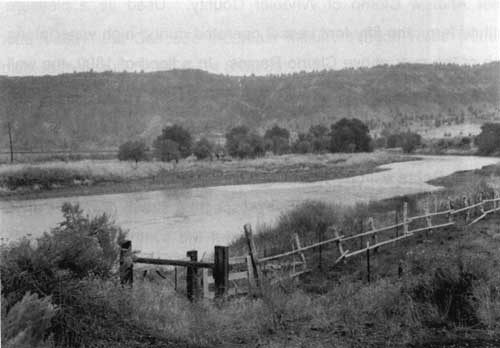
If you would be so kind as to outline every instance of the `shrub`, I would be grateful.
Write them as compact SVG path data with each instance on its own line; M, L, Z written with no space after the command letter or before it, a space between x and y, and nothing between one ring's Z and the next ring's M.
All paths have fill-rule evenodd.
M500 153L500 123L485 123L481 128L481 133L475 138L475 142L478 147L479 154L484 155L489 155L496 154Z
M179 144L176 142L169 139L156 139L153 145L154 147L154 153L156 158L162 161L171 161L173 160L178 161L181 157L181 153L179 149Z
M109 278L116 269L120 249L119 245L123 240L125 236L124 232L110 221L106 214L92 218L84 217L82 211L79 206L65 203L62 208L64 219L57 227L35 240L36 247L27 237L11 245L2 246L0 270L2 275L2 295L6 300L6 310L10 312L17 302L21 300L27 292L41 296L52 296L54 303L60 307L53 320L57 323L51 330L54 334L54 339L59 342L67 336L68 332L84 324L77 315L82 312L81 303L79 299L85 292L82 288L85 280L89 277L98 276L102 278ZM68 313L72 313L74 322L69 320ZM83 330L74 335L87 335ZM88 302L85 306L89 308Z
M132 160L136 162L141 161L147 160L147 152L148 150L144 142L138 141L129 141L119 146L118 159L122 161L127 161Z
M236 157L242 158L251 157L256 157L261 156L265 154L265 143L262 137L255 133L251 132L248 127L244 126L239 126L231 129L226 135L226 145L227 151L231 156Z
M40 298L35 294L30 294L28 291L19 302L15 303L7 313L2 312L2 319L1 323L2 329L2 345L9 347L33 347L50 346L46 341L48 332L51 326L51 322L57 311L56 307L52 304L50 297ZM5 301L2 297L2 306Z
M371 139L368 127L361 121L357 119L346 119L344 118L332 125L330 135L331 139L330 146L330 152L365 152L372 151L371 146Z
M402 139L402 146L403 152L408 153L410 153L414 151L421 143L421 136L416 133L408 132L401 135Z
M289 142L290 134L288 130L275 125L275 126L265 132L264 139L266 142L266 148L274 153L278 155L283 154L289 152L290 148Z
M163 161L178 160L176 159L188 157L191 153L192 143L191 133L179 125L174 125L172 126L166 127L162 130L162 134L156 138L153 144L156 156Z
M193 151L194 155L199 159L204 159L212 156L213 151L214 153L214 148L213 144L209 142L206 138L201 138L195 145Z

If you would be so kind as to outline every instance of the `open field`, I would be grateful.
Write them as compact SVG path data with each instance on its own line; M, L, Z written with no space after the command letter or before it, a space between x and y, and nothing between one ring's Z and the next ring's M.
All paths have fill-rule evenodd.
M47 197L154 190L169 188L198 187L220 185L271 182L316 181L341 178L374 172L378 166L389 163L416 159L413 157L379 151L372 153L305 155L295 155L271 156L255 159L227 161L181 161L177 164L173 162L122 162L115 160L90 160L71 162L48 162L37 164L22 164L0 165L0 197L8 199L43 198Z

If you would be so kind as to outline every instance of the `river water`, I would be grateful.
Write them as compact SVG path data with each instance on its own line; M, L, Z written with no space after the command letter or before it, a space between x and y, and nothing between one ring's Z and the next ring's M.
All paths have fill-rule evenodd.
M448 175L458 171L474 169L499 162L498 158L490 158L470 156L425 156L422 160L397 163L381 166L385 171L348 178L308 183L275 183L164 190L158 191L14 201L0 201L0 236L10 241L24 235L36 236L56 225L63 218L60 209L63 202L79 203L86 213L93 215L103 212L109 213L124 229L128 230L135 249L141 250L142 255L158 257L184 257L187 250L196 249L200 252L210 252L215 244L225 245L242 234L242 226L248 222L255 226L274 223L281 213L306 200L317 200L329 203L352 204L407 194L438 190L438 187L427 184L429 180Z

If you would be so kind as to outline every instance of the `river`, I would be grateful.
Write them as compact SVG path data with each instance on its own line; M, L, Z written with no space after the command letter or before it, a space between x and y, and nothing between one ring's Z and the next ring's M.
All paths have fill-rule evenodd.
M187 250L196 249L201 253L212 250L215 244L225 245L242 233L242 226L248 222L255 226L274 223L281 213L306 200L317 200L329 203L351 204L401 195L437 190L441 188L427 184L429 180L448 175L458 171L475 169L499 162L498 158L490 158L470 156L425 156L422 160L389 164L381 167L384 171L348 178L308 183L274 183L163 190L157 191L14 201L0 201L0 235L3 239L14 240L23 235L37 236L54 226L63 219L60 209L63 202L79 203L86 213L93 215L103 212L109 213L124 229L128 230L135 249L148 256L163 257L184 257Z

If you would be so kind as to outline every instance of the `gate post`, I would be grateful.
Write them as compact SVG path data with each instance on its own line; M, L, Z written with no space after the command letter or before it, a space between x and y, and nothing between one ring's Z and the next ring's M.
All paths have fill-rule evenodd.
M133 282L133 262L132 243L130 240L126 240L121 244L119 265L120 281L121 285L127 285L132 286Z
M193 301L197 297L198 293L197 289L198 279L198 271L197 267L189 266L188 265L186 275L186 289L188 300ZM195 250L191 250L187 252L187 257L190 258L190 261L198 261L198 252Z
M229 256L228 247L220 246L215 246L214 251L214 265L213 274L215 285L215 297L220 298L224 296L228 292L229 288Z

